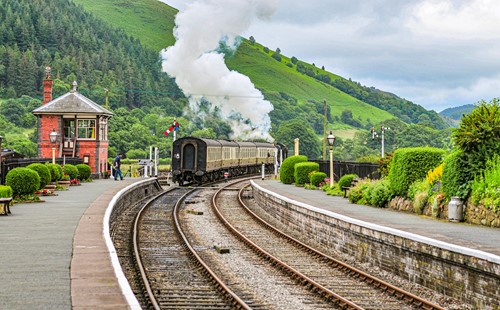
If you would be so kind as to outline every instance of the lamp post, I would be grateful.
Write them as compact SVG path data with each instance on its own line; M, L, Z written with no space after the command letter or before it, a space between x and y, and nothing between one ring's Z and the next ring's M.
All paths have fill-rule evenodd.
M336 137L333 134L331 129L330 132L327 138L329 146L330 162L330 187L332 187L334 183L333 161L333 148L335 140Z
M55 130L54 128L53 131L49 134L50 140L53 146L52 147L52 163L55 164L55 144L57 140L58 134Z

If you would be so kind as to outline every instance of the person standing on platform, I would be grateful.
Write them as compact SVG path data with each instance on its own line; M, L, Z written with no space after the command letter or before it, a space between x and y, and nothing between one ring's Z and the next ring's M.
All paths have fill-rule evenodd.
M118 154L113 163L114 169L115 169L115 173L114 178L116 182L118 179L118 175L120 178L120 180L123 180L123 176L121 170L121 158L124 156L121 154L122 153Z

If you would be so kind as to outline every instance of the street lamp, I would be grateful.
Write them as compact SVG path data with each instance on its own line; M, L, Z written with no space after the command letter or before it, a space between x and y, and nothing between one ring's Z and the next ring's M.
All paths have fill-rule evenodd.
M49 134L50 140L53 146L52 149L52 163L55 164L55 144L57 140L58 134L55 130L54 128L53 131Z
M333 162L333 148L335 140L336 137L333 134L331 129L330 132L327 138L329 146L330 162L330 187L333 187L334 181Z

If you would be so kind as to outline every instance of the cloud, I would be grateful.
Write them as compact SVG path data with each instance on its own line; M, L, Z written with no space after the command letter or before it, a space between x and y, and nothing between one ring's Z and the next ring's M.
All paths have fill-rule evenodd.
M500 63L498 56L500 52L500 2L493 0L427 0L407 1L391 0L371 1L317 0L301 1L283 0L271 20L260 20L251 24L249 29L241 34L247 37L251 35L259 42L273 50L279 47L283 54L321 66L332 72L370 86L394 93L426 108L440 111L448 107L473 103L483 99L489 101L498 94Z

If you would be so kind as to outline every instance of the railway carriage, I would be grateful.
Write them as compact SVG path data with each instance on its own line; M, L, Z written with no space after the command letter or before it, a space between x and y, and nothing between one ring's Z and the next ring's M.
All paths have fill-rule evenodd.
M226 172L232 176L258 173L264 163L266 172L273 171L276 150L274 144L262 142L238 142L226 140L217 140L189 137L185 137L175 141L173 145L172 163L173 181L181 185L186 182L194 182L201 184L211 181L223 179Z

